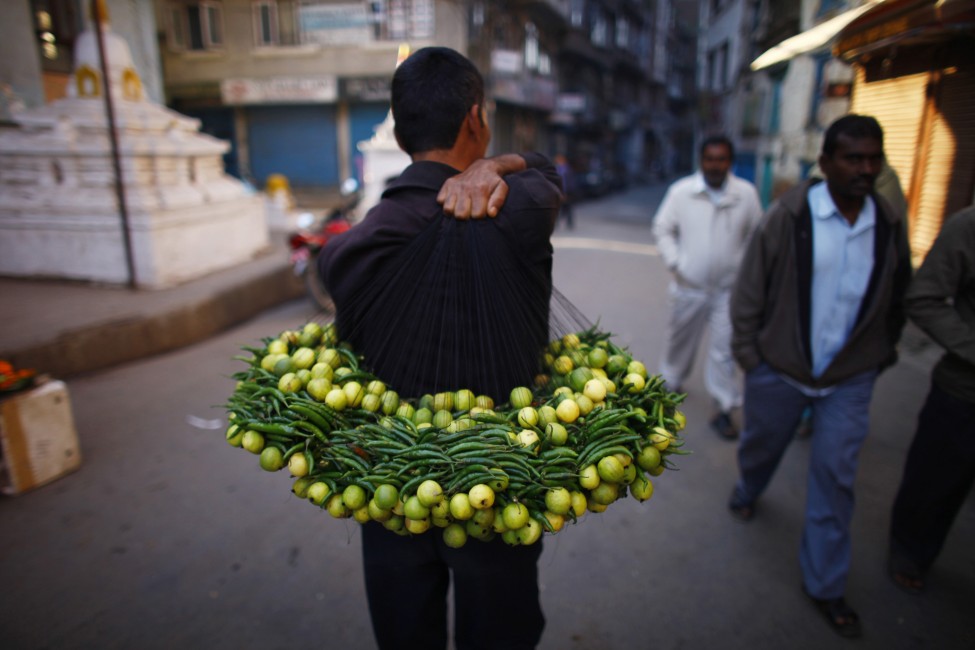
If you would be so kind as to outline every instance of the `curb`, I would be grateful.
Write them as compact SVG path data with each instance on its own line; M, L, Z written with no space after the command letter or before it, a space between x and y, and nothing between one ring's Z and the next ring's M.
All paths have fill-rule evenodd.
M134 317L129 316L62 332L51 340L10 352L6 357L17 367L42 368L45 374L61 378L66 378L111 367L162 353L196 343L252 317L269 308L304 295L304 286L293 274L289 266L276 267L242 282L217 291L212 295L157 313Z

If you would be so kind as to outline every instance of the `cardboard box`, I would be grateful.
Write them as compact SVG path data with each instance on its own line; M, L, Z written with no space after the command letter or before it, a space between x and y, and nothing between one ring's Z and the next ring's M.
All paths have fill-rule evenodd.
M0 399L0 492L7 494L18 494L48 483L78 468L82 460L67 388L63 381L46 381L31 390Z

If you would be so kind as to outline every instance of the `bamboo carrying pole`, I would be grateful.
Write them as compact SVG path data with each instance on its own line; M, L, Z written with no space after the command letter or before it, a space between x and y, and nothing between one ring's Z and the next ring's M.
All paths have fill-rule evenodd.
M91 15L94 26L102 74L107 122L115 180L115 187L122 227L129 288L136 289L137 284L130 227L122 171L119 146L109 72L109 67L105 51L103 25L108 24L108 12L103 0L91 0Z

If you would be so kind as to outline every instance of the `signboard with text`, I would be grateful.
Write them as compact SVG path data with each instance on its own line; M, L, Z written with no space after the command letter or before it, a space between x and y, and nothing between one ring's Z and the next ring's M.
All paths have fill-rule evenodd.
M333 76L321 76L317 77L279 77L258 79L250 78L230 78L221 82L221 97L225 105L240 105L286 103L334 103L337 99L337 79Z

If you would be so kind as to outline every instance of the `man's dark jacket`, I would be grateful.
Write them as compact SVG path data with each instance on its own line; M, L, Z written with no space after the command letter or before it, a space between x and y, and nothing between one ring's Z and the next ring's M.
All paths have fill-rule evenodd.
M911 267L906 220L883 198L875 194L876 216L873 269L852 331L843 347L820 377L812 376L810 328L813 247L811 214L807 191L816 180L802 183L787 192L770 207L750 242L742 261L731 298L731 311L733 330L732 351L740 366L747 371L763 363L808 387L824 387L834 385L863 372L885 368L896 360L895 346L905 325L904 295L911 276Z
M459 171L444 164L424 160L410 165L384 192L379 203L350 231L330 241L320 255L320 271L335 302L339 335L364 356L370 370L404 396L417 397L423 394L464 388L505 400L512 387L530 384L538 368L538 356L548 337L548 313L551 290L552 247L550 241L561 199L559 175L552 164L540 154L524 154L528 170L504 177L510 192L497 217L462 222L445 216L435 198L444 182Z

